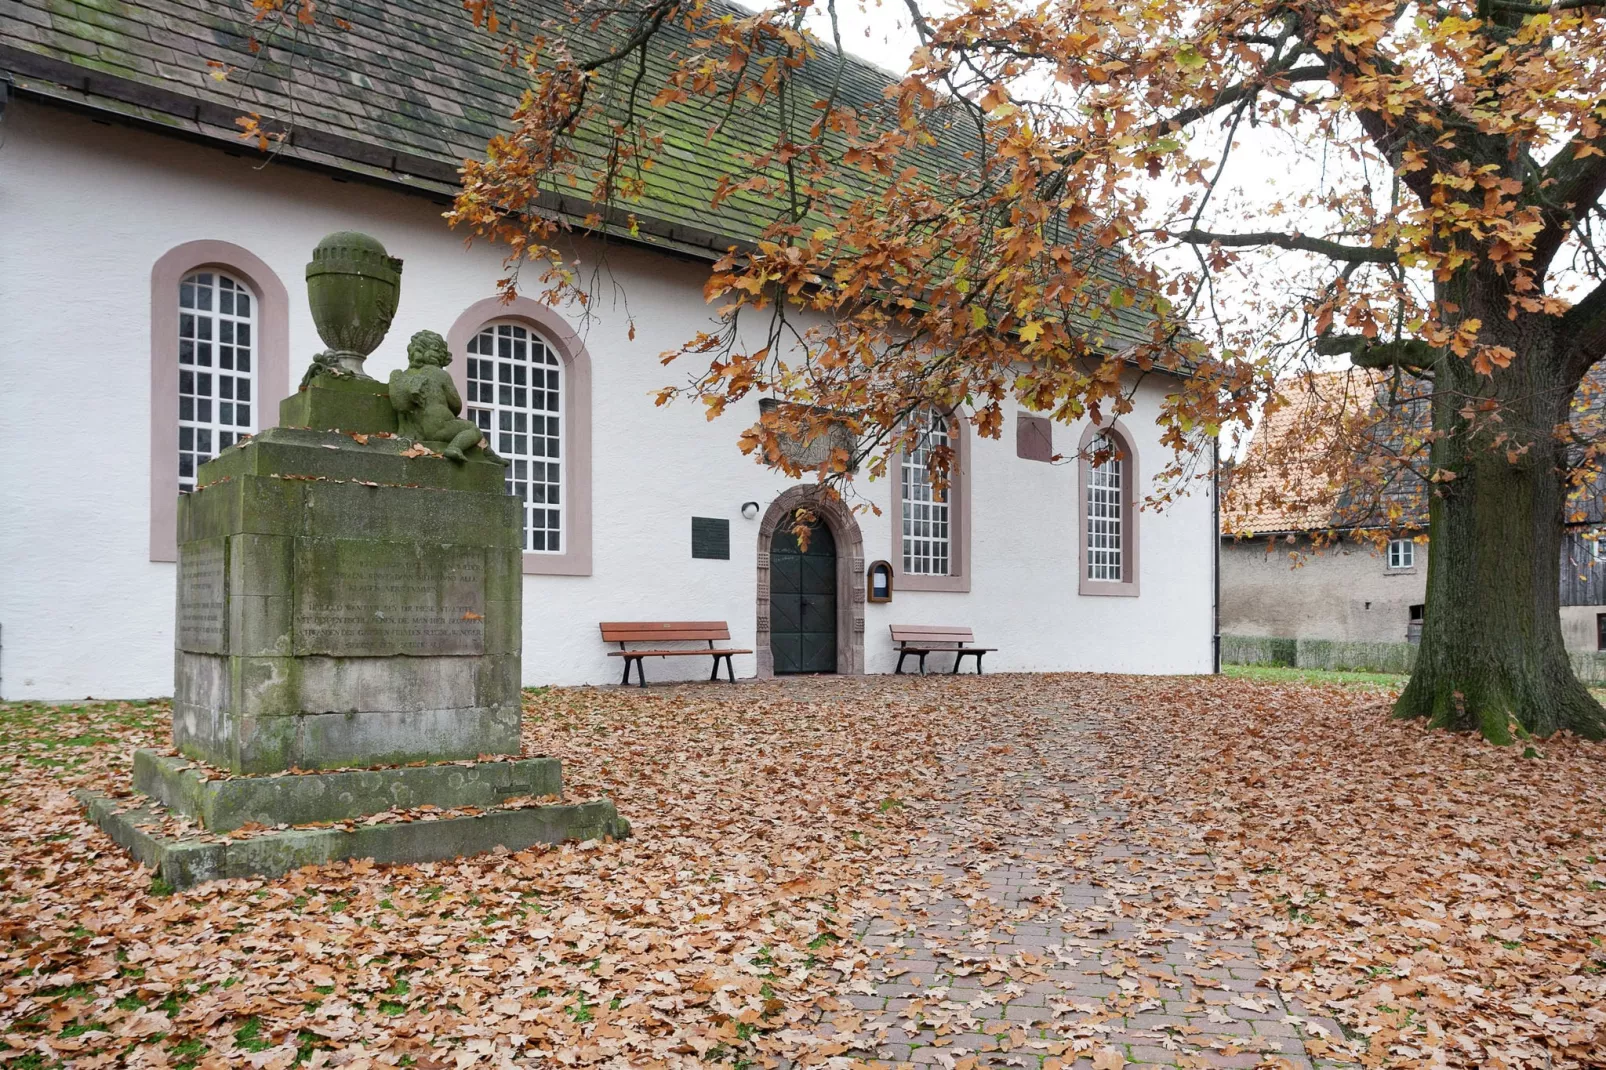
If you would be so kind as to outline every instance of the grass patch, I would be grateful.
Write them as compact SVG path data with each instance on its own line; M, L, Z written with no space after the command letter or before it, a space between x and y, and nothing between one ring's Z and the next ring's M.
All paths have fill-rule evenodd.
M1409 678L1405 675L1398 674L1310 669L1261 665L1222 665L1222 676L1256 682L1280 684L1333 685L1366 689L1402 689Z
M1282 666L1224 664L1220 674L1225 677L1269 684L1334 685L1357 689L1398 691L1403 689L1409 679L1408 675L1400 674L1291 668ZM1606 705L1606 688L1590 688L1591 693L1601 704Z

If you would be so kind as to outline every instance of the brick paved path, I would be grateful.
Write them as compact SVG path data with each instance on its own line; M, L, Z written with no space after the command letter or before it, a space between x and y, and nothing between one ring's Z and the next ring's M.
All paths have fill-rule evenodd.
M1066 1067L1335 1067L1308 1055L1304 1039L1338 1031L1335 1022L1306 1015L1258 982L1255 947L1228 916L1231 902L1198 891L1198 869L1179 875L1177 860L1156 857L1115 796L1121 785L1102 773L1104 748L1120 744L1093 713L1064 707L1000 716L999 737L960 751L952 768L952 790L913 843L918 880L887 887L880 916L863 928L859 947L840 950L871 956L870 981L849 986L847 999L855 1010L838 1010L823 1028L855 1044L846 1054L882 1065Z

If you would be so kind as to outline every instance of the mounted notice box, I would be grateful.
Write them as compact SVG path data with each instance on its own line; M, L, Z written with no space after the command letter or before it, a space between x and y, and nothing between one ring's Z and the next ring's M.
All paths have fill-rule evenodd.
M887 561L875 561L869 567L866 600L870 602L891 602L893 591L893 583L892 568Z

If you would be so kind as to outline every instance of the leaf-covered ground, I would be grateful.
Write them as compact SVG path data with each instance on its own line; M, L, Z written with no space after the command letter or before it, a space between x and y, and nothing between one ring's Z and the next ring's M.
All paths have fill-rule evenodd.
M1000 675L543 691L527 696L526 752L561 756L570 798L610 794L635 826L634 838L413 867L341 865L169 894L82 819L69 789L125 785L132 746L166 743L166 704L0 705L0 892L0 1066L573 1066L835 1064L875 1058L937 1065L1302 1067L1329 1060L1379 1066L1606 1066L1606 748L1566 739L1540 744L1533 756L1390 721L1380 692L1215 679Z

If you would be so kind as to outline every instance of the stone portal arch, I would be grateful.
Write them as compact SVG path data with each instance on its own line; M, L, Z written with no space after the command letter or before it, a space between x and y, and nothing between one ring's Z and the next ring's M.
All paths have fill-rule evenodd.
M770 626L770 557L773 538L783 524L788 524L797 507L807 506L828 527L837 547L837 673L857 676L865 673L864 635L865 623L865 566L861 531L851 510L839 500L826 497L817 486L799 485L786 490L771 503L763 518L758 535L755 652L758 678L771 678L774 673Z

